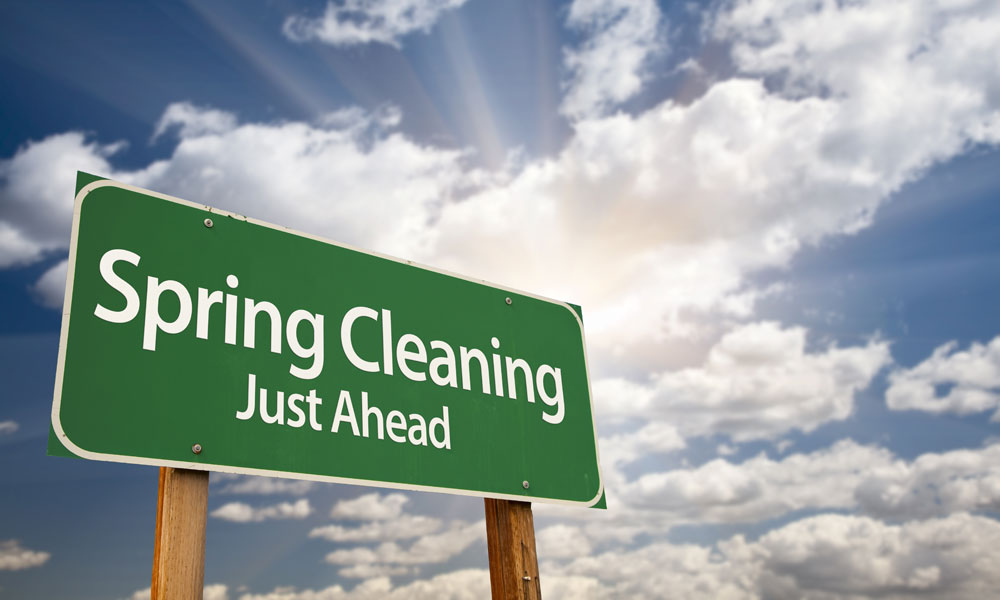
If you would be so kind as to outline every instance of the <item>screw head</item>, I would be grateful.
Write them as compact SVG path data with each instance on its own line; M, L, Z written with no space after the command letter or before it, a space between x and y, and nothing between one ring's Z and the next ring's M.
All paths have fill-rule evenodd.
M505 301L506 303L506 304L510 305L512 304L512 300L510 297L506 297Z
M202 451L202 446L199 444L194 444L192 447L192 452L197 455L201 453Z
M525 479L522 483L522 487L525 489L529 489L530 485L528 481L526 480Z
M205 219L204 220L204 224L206 228L212 228L214 224L212 220L213 219L207 218Z

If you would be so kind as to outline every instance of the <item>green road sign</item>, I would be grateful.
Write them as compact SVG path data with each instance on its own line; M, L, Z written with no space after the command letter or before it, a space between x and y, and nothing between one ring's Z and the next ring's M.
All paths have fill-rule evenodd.
M566 304L355 249L223 211L81 174L76 202L52 418L53 440L82 458L591 506L602 498L602 487L580 311Z

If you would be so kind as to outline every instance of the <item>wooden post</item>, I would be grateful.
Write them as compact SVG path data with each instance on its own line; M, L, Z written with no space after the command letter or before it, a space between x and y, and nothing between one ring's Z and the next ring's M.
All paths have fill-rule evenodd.
M527 502L501 500L485 498L485 508L492 600L540 600L541 596L531 504Z
M151 600L201 600L203 596L204 578L205 539L209 472L165 467L161 467L160 471L151 591Z

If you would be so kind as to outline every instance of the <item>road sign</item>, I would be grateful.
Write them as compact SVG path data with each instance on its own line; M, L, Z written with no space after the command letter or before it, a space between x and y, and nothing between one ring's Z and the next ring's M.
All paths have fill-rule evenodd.
M81 174L76 202L52 417L53 439L77 456L91 459L435 491L499 498L592 506L602 500L602 487L580 310L569 305L349 247L201 205Z

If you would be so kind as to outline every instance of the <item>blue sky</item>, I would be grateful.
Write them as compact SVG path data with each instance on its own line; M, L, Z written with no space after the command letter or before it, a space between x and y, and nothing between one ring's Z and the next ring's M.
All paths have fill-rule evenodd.
M665 589L689 598L985 598L997 593L1000 555L1000 447L994 415L1000 407L1000 311L996 310L1000 176L1000 7L986 0L639 2L435 0L340 0L333 2L11 2L0 4L0 116L0 593L3 597L113 599L148 596L157 469L45 456L75 176L78 169L360 246L583 305L609 511L534 507L543 590L547 598L662 598ZM482 598L489 588L481 500L456 496L213 475L207 545L206 598Z

